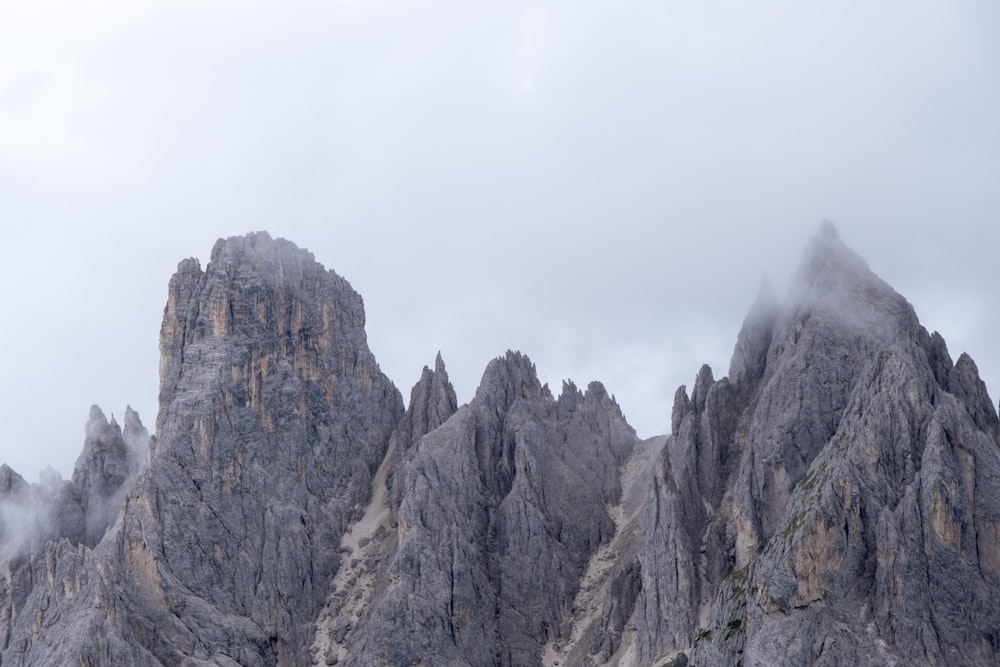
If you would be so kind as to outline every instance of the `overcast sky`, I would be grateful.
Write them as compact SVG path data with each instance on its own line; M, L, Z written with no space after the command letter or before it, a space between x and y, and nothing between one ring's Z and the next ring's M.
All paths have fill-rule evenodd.
M469 400L488 360L512 347L528 354L557 394L562 378L603 381L643 437L668 431L672 393L706 361L724 375L739 326L766 272L781 292L821 219L833 219L843 239L913 304L926 327L944 334L954 359L965 349L975 358L995 400L1000 392L1000 298L1000 4L994 0L783 2L473 2L317 1L0 0L0 421L0 457L33 481L47 463L67 477L80 450L90 403L120 417L130 403L152 429L156 410L159 327L169 279L182 257L206 259L216 238L260 229L291 239L349 280L366 300L369 346L404 396L440 349L462 402Z

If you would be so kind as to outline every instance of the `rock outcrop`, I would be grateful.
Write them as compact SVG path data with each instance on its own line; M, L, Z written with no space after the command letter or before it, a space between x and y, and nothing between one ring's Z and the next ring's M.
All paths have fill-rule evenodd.
M64 482L54 470L47 470L38 484L30 484L6 465L0 466L0 552L11 559L42 547L45 542L65 538L75 545L95 546L114 522L125 498L141 468L150 439L137 414L129 406L126 410L124 432L113 418L109 421L98 406L91 406L83 450L76 463L71 479Z
M83 451L76 464L70 484L63 490L62 502L56 513L61 524L60 535L68 538L75 544L82 543L89 547L96 546L117 517L125 497L137 476L144 461L150 439L137 414L130 407L126 409L124 430L112 419L108 421L98 406L92 406L87 427Z
M474 400L414 442L401 458L395 476L399 501L380 548L365 557L372 574L365 606L349 605L350 591L335 591L325 611L315 655L316 662L355 664L538 664L544 643L568 630L572 603L589 557L615 533L607 508L620 497L618 471L637 440L617 405L598 382L583 392L568 382L557 400L539 383L533 364L521 354L509 353L489 364ZM426 391L434 385L427 371L414 390L408 415L426 414L427 395L439 397L429 403L446 405L453 392L442 383L438 392ZM440 361L434 375L442 377Z
M69 482L51 474L35 485L0 465L0 665L656 665L993 665L1000 661L1000 420L972 359L963 353L954 363L941 335L926 332L912 309L824 224L810 244L788 298L780 303L766 282L743 324L726 378L705 367L674 395L670 435L640 441L600 382L581 390L568 380L555 398L526 356L512 351L488 364L473 400L460 407L440 354L413 387L407 409L366 345L362 300L348 283L292 244L261 233L218 241L207 267L186 259L170 282L161 335L161 387L155 439L127 409L123 428L93 407L81 456Z
M253 234L218 242L204 271L195 260L184 260L171 281L161 334L161 383L157 436L145 468L126 497L114 528L90 550L86 540L76 549L67 542L51 543L8 569L6 589L0 588L0 600L15 626L0 648L4 664L306 664L313 623L338 564L340 537L371 495L371 481L403 410L400 394L380 371L366 344L362 300L348 283L287 241ZM98 469L88 465L79 497L89 510L119 470L110 464ZM115 454L100 425L88 426L88 451ZM86 577L79 587L63 585L74 571Z
M681 390L674 405L674 435L658 465L645 528L647 537L643 557L643 590L636 618L638 664L650 664L659 657L686 649L695 664L791 665L994 664L1000 655L1000 581L997 519L1000 508L1000 465L995 412L972 361L965 355L953 366L940 335L927 335L909 304L882 281L825 224L808 249L790 298L780 310L759 303L748 317L736 347L730 377L716 381L707 366L699 374L690 398Z
M84 661L83 656L104 654L119 642L118 653L131 652L130 637L114 632L107 636L104 625L122 592L107 576L107 572L92 550L115 524L127 495L139 474L150 439L137 414L127 407L124 432L113 418L109 421L97 406L91 408L84 445L70 481L64 481L52 470L44 474L40 484L28 484L7 466L0 468L0 644L0 656L4 664L76 664Z

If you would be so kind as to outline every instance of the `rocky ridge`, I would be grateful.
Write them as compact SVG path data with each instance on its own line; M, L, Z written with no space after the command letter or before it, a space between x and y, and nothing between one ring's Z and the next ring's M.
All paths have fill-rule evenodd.
M161 380L157 438L149 438L134 412L127 410L124 429L93 408L73 479L30 485L4 465L0 471L0 664L177 665L773 665L995 664L1000 658L1000 473L997 411L967 354L953 362L942 338L923 329L910 305L885 283L824 224L814 238L783 303L764 285L739 334L728 375L718 380L707 366L674 396L671 435L640 441L600 382L581 390L568 381L554 397L526 356L511 352L490 362L473 400L460 407L441 356L421 373L407 407L366 346L362 300L347 282L290 243L261 233L218 241L207 267L186 259L171 280L161 333Z
M908 303L881 280L825 224L808 248L791 297L778 309L766 297L751 311L737 344L730 377L716 381L708 368L701 369L690 398L680 390L674 405L674 436L657 468L646 533L645 561L643 591L637 620L639 665L673 649L690 646L692 662L703 664L795 664L836 665L991 664L997 660L1000 607L996 563L1000 545L995 536L1000 497L1000 455L996 434L996 414L970 358L953 365L940 336L927 334Z

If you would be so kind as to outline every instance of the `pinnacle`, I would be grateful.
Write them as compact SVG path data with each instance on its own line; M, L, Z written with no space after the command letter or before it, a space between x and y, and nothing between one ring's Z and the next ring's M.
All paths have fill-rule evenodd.
M822 219L817 235L818 236L824 237L832 240L835 239L839 240L839 235L833 222L828 219Z

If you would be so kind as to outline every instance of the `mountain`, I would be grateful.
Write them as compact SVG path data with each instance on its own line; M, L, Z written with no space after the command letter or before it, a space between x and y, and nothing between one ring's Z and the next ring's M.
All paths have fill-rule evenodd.
M362 300L346 281L289 242L260 233L218 241L207 266L185 259L170 282L161 335L159 413L153 438L129 409L123 429L92 408L83 452L70 481L52 475L34 486L3 465L0 475L0 664L7 665L840 665L992 665L1000 661L1000 448L997 412L968 355L953 362L942 338L923 329L912 309L824 224L813 239L783 303L765 285L743 324L727 376L717 380L708 366L674 396L671 434L640 441L604 385L565 382L557 397L541 382L529 358L513 351L491 361L471 402L459 406L441 355L423 370L406 406L367 348Z

